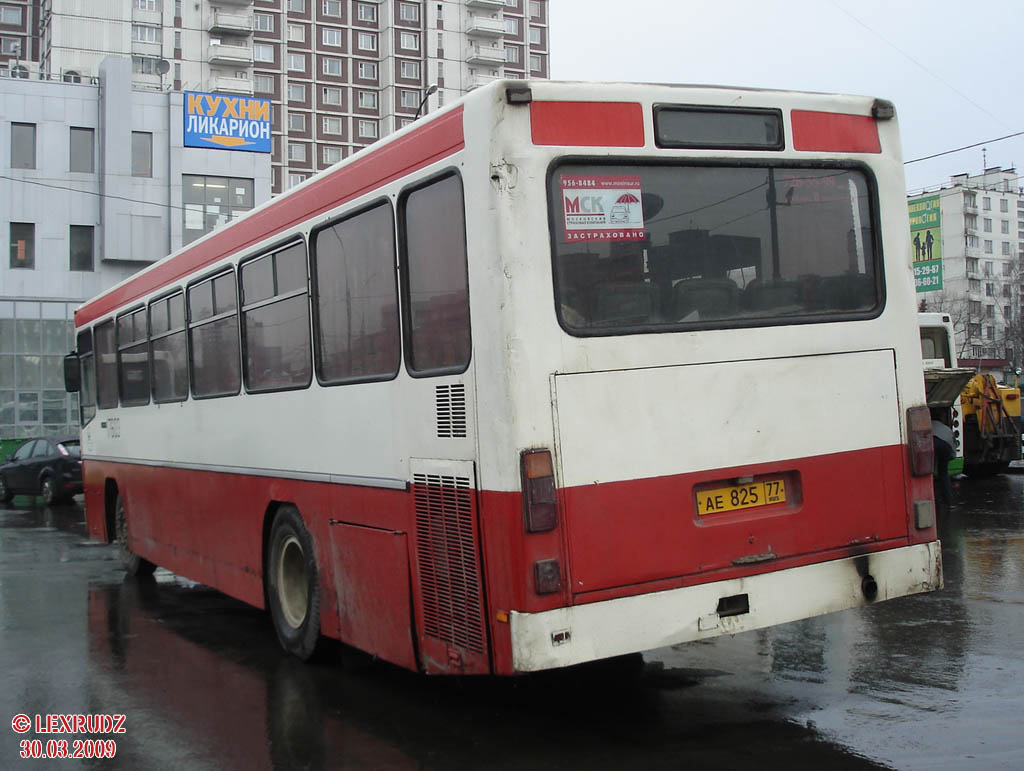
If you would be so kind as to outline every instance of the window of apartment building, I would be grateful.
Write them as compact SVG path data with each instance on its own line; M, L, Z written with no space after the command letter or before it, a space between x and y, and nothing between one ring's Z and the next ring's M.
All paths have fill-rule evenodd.
M507 63L520 63L520 49L516 46L507 46L505 49L505 59Z
M131 164L133 177L144 177L148 178L153 176L152 157L152 132L136 132L132 131Z
M329 75L338 76L342 75L342 63L341 59L330 57L322 57L322 70L324 74Z
M980 337L981 333L981 324L971 322L968 326L969 331L968 335L973 338Z
M273 45L262 43L253 43L253 56L255 61L260 62L274 62L274 49Z
M985 338L988 340L994 340L995 336L995 328L992 326L985 326Z
M977 229L977 215L971 214L964 214L965 222L965 227L969 229Z
M1005 278L1011 276L1012 270L1012 264L1008 262L1004 262L1002 265L1002 274Z
M543 17L541 3L536 0L532 0L528 3L529 13L530 17L534 19L542 19Z
M357 16L358 20L368 22L375 22L377 19L377 11L376 6L365 4L357 4Z
M254 74L254 91L258 93L272 93L274 90L274 79L272 75Z
M260 13L254 13L253 18L253 23L255 31L274 32L274 17L272 14Z
M174 65L174 80L181 82L181 63L177 61Z
M985 295L990 297L995 296L995 285L991 282L986 282L985 287Z
M132 65L133 73L148 75L159 75L158 65L161 59L151 57L132 56Z
M322 117L322 129L324 134L341 134L342 130L342 120L338 117Z
M1012 297L1012 287L1008 284L1002 285L1002 297Z
M974 235L967 235L967 247L978 248L980 245L980 240L978 236Z
M964 203L965 207L976 208L977 206L977 201L976 194L972 192L966 191L964 193Z
M1008 220L1002 220L1000 224L1002 234L1009 234L1010 230L1009 224L1010 224Z
M0 37L0 54L15 57L20 57L21 49L21 42L19 38Z
M34 223L24 223L10 222L10 268L17 268L34 269Z
M986 261L983 265L984 276L991 277L994 273L994 265L993 261Z
M359 120L358 125L358 132L360 137L376 138L378 134L377 125L375 121L363 120Z
M518 35L519 29L518 20L514 18L504 18L506 34L513 35Z
M182 35L181 31L174 31L174 48L180 50L182 47Z
M161 10L160 0L133 0L133 8L138 10L149 11L157 11Z
M324 87L322 90L322 100L324 104L333 105L342 105L342 93L340 88Z
M437 77L438 83L444 79L444 61L438 60L436 66Z
M363 79L377 79L377 63L365 61L359 61L358 68L359 77Z
M290 112L288 115L288 127L289 131L306 132L306 114Z
M993 254L993 242L990 240L985 240L983 249L984 253L989 254Z
M33 169L37 166L35 160L36 152L36 125L31 123L15 123L11 122L11 151L10 164L13 169Z
M409 61L402 61L400 65L400 70L402 78L415 79L419 79L420 75L420 66L419 62Z
M160 43L162 39L162 30L160 27L144 25L132 24L132 39L137 42L154 43Z
M980 359L983 354L983 350L982 346L978 345L972 345L972 354L975 359Z
M978 269L979 262L977 258L972 258L968 257L966 260L966 270L968 274L972 273L976 273Z
M306 98L306 88L305 84L293 83L288 84L288 97L289 101L305 102Z
M536 27L530 27L529 32L529 39L531 44L536 45L540 45L542 41L541 38L541 32L540 28Z
M1003 305L1003 316L1006 321L1012 321L1012 310L1010 305Z
M288 161L305 162L307 157L305 145L300 143L288 143L287 150Z
M420 98L418 92L409 90L401 90L400 101L401 106L405 108L416 108L419 104L419 100Z
M322 28L322 44L328 46L341 46L342 42L340 29L332 28Z
M982 309L981 302L976 300L969 300L969 312L972 317L977 317L981 315Z
M400 32L400 47L406 50L418 50L419 46L419 37L418 33L404 32Z
M994 305L985 305L985 318L994 318Z
M378 104L378 98L376 92L360 91L358 93L358 107L365 109L376 109Z
M325 164L333 164L339 162L342 158L342 151L341 147L327 146L322 147L322 162Z
M436 8L436 20L439 22L443 22L444 16L443 3L437 3Z
M183 245L192 242L197 238L230 221L253 207L253 179L193 175L182 175L183 226Z
M404 21L415 22L419 22L419 6L408 3L400 3L400 19Z
M306 175L301 173L295 173L293 172L288 174L288 188L294 187L302 183L306 179Z
M982 207L984 211L991 211L991 197L983 197L983 205Z
M1010 256L1011 252L1010 243L1005 241L1001 243L1001 252L1003 256Z
M0 8L0 24L18 26L22 25L22 8L4 6Z
M287 10L294 12L304 13L306 9L306 0L287 0Z
M444 89L439 89L436 93L438 106L439 108L444 105L445 101L444 96Z
M70 127L69 156L69 171L74 172L92 173L94 169L94 157L95 153L94 144L94 130L89 128Z
M377 40L376 35L372 33L360 32L357 36L357 47L362 50L371 51L377 51Z
M342 9L341 0L323 0L322 11L323 15L330 16L340 17Z
M518 0L505 0L505 5L513 8L517 6L518 4Z
M71 225L69 236L69 255L71 271L94 271L94 227L86 225Z
M299 71L304 72L306 68L306 58L305 54L297 53L288 53L288 69L291 71Z
M442 32L437 32L437 51L439 57L444 47L444 36Z
M1000 212L1004 213L1008 213L1008 199L1000 199Z
M539 72L541 69L541 57L536 55L529 55L529 63L531 72Z
M984 232L992 232L992 218L983 218L983 228Z
M981 284L980 279L975 279L971 278L973 279L968 279L968 292L980 292Z
M306 29L304 25L300 24L288 24L288 40L291 42L305 42L306 34Z

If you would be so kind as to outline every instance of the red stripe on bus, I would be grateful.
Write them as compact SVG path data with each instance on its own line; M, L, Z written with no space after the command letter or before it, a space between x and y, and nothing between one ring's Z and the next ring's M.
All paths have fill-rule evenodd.
M532 141L536 145L635 147L642 147L645 143L642 106L638 103L597 102L533 101L530 108Z
M871 116L866 116L803 110L792 110L791 117L794 149L801 151L837 152L856 153L881 153L881 147L875 120Z
M170 258L163 260L118 288L88 303L76 312L76 326L82 326L163 287L172 285L229 255L239 252L311 218L395 180L454 154L464 148L463 108L459 106L447 114L429 122L398 140L374 149L363 150L356 160L342 168L326 173L304 188L283 196L271 205L246 216Z

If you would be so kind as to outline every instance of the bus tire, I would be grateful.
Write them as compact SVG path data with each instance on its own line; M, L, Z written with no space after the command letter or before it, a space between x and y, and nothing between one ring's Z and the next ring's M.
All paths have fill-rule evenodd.
M128 517L127 511L122 497L118 495L115 506L115 530L120 560L127 574L133 577L144 577L152 575L155 569L156 565L131 551L130 547Z
M313 541L297 508L290 504L279 507L274 519L267 549L267 562L264 573L267 602L278 639L284 649L301 660L307 660L313 656L320 640L320 582Z

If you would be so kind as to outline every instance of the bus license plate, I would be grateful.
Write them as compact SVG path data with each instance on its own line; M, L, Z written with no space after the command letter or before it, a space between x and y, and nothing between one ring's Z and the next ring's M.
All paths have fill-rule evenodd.
M700 491L696 492L698 516L786 502L786 489L784 480L761 481Z

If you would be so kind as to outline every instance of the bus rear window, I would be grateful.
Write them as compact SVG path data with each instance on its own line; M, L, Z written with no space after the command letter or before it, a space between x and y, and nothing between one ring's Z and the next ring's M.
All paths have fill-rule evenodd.
M791 323L868 316L878 312L882 302L869 179L863 171L852 168L577 165L559 166L551 176L550 192L557 303L561 325L574 334L602 334Z

